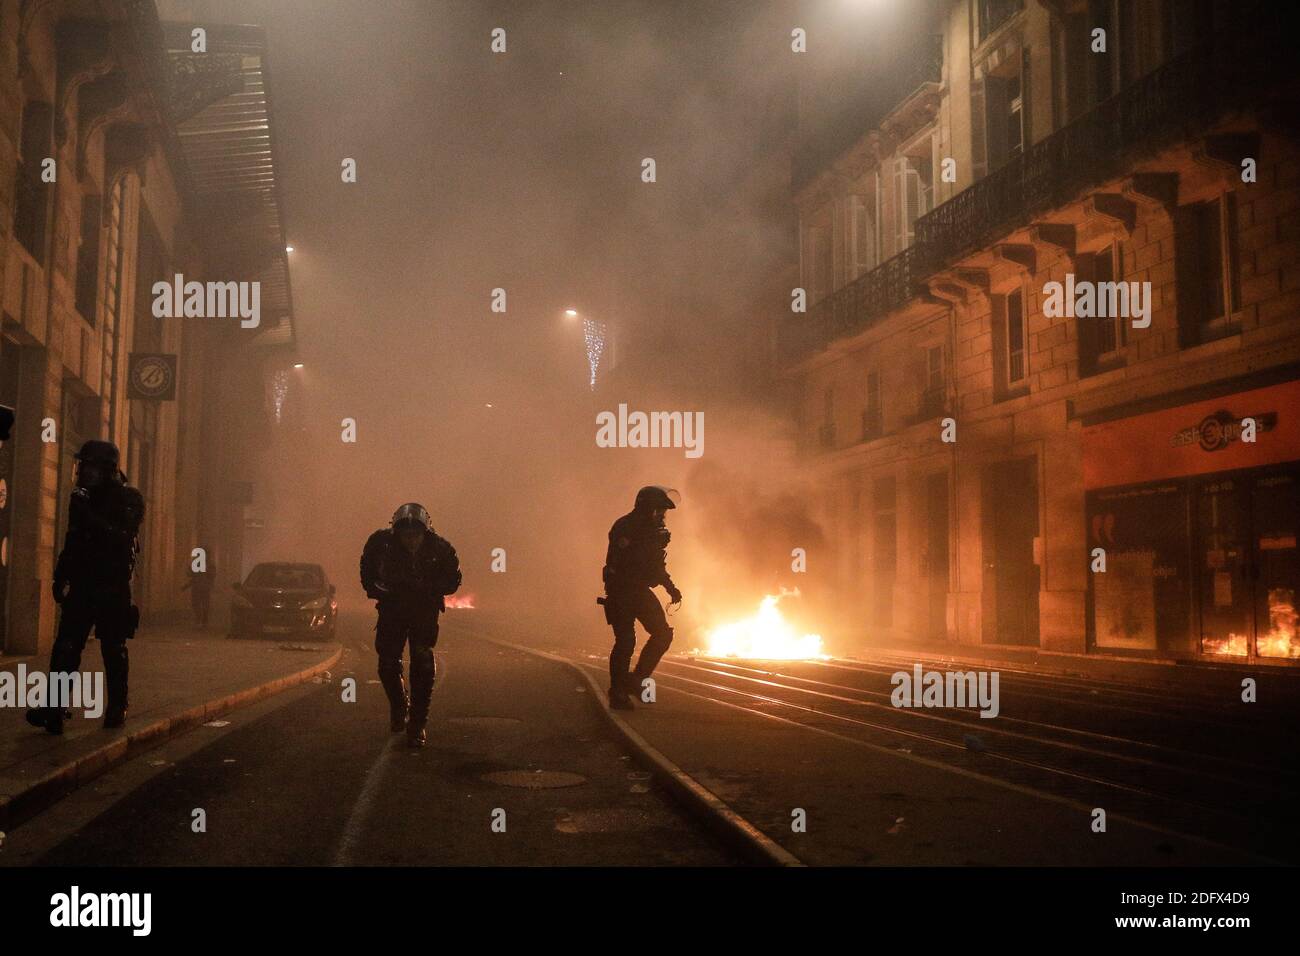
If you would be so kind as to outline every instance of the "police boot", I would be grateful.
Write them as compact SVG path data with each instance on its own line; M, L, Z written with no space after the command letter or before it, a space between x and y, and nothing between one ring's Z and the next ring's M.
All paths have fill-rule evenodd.
M65 713L61 708L39 707L26 710L25 718L30 725L41 728L54 735L62 735Z
M409 700L405 682L401 673L399 664L399 669L395 674L385 670L380 673L381 682L390 704L390 729L392 733L401 733L405 729L409 710Z
M621 686L617 687L611 686L608 692L609 707L613 710L631 710L635 709L631 699L625 687Z
M435 680L435 662L431 646L417 646L413 644L411 650L411 701L410 712L406 728L408 746L415 748L424 747L427 738L425 731Z
M128 684L129 666L126 648L124 642L119 644L105 644L101 647L104 657L107 699L103 727L108 730L123 727L127 716L128 706Z

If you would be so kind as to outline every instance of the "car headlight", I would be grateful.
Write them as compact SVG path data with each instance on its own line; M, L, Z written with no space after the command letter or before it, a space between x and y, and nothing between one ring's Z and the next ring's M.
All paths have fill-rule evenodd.
M310 600L302 604L300 609L305 610L319 610L323 609L327 606L328 600L327 596L323 596Z

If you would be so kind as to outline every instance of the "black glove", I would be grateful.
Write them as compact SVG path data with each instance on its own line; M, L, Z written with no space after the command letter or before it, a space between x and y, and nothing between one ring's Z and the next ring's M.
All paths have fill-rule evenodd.
M680 604L682 600L682 593L676 586L670 585L666 589L671 599L670 604Z

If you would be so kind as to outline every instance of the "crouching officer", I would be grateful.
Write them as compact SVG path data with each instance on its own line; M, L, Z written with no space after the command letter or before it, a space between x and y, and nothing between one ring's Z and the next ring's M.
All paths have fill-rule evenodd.
M378 616L375 647L378 655L378 675L390 703L392 733L406 731L408 746L423 747L427 739L425 730L435 677L434 648L438 635L438 615L445 610L445 596L456 592L462 580L458 558L452 545L433 531L429 513L417 502L401 505L392 517L390 528L377 531L366 541L360 563L361 583L368 597L377 601ZM410 641L410 697L403 679L402 661L403 647Z
M671 537L665 523L666 511L675 508L679 497L676 491L658 486L646 486L637 492L633 511L619 518L611 528L603 576L606 595L597 602L604 604L606 620L614 631L614 643L609 662L610 674L609 702L612 709L632 709L630 695L639 693L643 681L651 675L672 641L673 630L668 624L663 607L651 588L663 585L674 605L680 604L682 597L666 569L666 548ZM635 646L635 621L640 621L649 636L634 670L628 673Z
M59 622L50 662L50 674L78 672L84 648L92 628L100 643L106 682L105 728L121 727L125 721L128 702L128 640L134 636L140 615L132 602L131 580L138 548L138 532L146 510L141 492L126 483L126 476L119 470L119 450L111 441L93 440L85 442L76 456L77 466L76 484L71 495L65 541L54 571L53 598L61 606ZM46 701L50 706L28 710L27 721L54 734L63 733L64 702Z

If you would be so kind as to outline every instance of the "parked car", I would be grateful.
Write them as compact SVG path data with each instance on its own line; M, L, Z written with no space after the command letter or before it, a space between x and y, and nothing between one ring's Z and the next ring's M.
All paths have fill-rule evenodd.
M338 610L334 586L328 580L322 567L316 564L271 562L255 565L244 582L235 582L231 608L231 637L296 636L320 640L333 640Z

